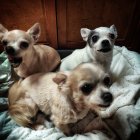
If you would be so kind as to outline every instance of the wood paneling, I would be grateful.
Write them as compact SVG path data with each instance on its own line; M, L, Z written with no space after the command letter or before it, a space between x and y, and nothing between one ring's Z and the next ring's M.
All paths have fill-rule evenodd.
M55 0L44 0L44 5L46 16L45 14L46 19L46 23L47 31L49 39L49 42L50 46L56 49L57 49L58 46L57 41L57 32L56 17L56 4Z
M85 27L92 29L93 29L100 26L109 26L113 24L115 24L118 30L118 33L119 37L117 41L117 44L126 45L129 47L131 46L130 40L129 40L135 32L136 30L136 25L138 21L138 17L134 19L134 16L138 16L138 13L136 13L136 8L138 4L138 0L97 0L74 0L76 1L70 0L57 0L57 14L58 34L58 44L60 48L66 48L64 49L71 48L80 48L85 44L82 40L80 33L80 28Z
M26 30L32 26L36 22L40 22L42 31L41 37L39 41L41 43L47 44L57 49L72 49L84 47L85 43L82 39L80 33L80 28L85 27L92 29L101 26L109 26L115 24L118 30L118 34L119 36L117 42L118 45L125 45L132 50L136 50L140 52L139 45L140 47L140 41L139 37L140 31L140 4L139 0L21 0L23 1L17 0L0 0L0 23L1 23L10 30L17 28L17 29L21 29Z
M129 49L135 51L139 52L140 54L140 1L137 0L136 3L133 14L129 27L129 29L127 33L127 38L126 38L127 40L126 45L129 46Z
M55 42L56 40L56 36L54 37L53 34L54 30L53 32L54 29L56 33L56 25L54 25L54 23L56 24L53 18L53 17L57 17L54 15L55 11L55 7L54 1L56 0L21 0L23 1L17 0L0 0L0 23L1 23L10 30L17 29L27 30L29 28L35 23L38 22L41 24L41 36L39 42L47 44L53 44L56 48L56 43L52 42L52 38ZM48 17L48 18L46 17L47 15Z

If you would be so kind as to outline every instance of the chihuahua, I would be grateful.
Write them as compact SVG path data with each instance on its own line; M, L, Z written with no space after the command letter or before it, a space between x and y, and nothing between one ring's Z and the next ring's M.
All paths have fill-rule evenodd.
M33 119L36 115L39 109L41 111L47 115L51 115L51 119L55 126L62 130L66 134L70 135L72 131L71 130L70 124L76 124L76 122L84 118L88 113L90 111L96 112L100 117L100 111L104 111L108 107L109 107L113 100L113 96L109 90L110 80L109 74L105 73L102 67L94 63L85 63L78 66L72 71L52 73L40 73L32 75L26 78L19 84L14 84L11 88L9 92L9 112L12 118L19 124L23 126L32 127L34 123ZM86 133L85 129L82 130Z
M115 41L117 37L117 31L115 26L113 25L109 27L111 28L105 27L100 27L93 30L92 30L85 28L81 28L81 35L83 39L83 40L87 42L85 48L76 50L70 55L62 60L60 67L60 71L70 70L74 68L78 65L85 62L95 62L100 64L103 65L104 68L106 72L108 72L110 68L110 66L112 59L113 48Z
M60 61L60 57L56 50L48 46L44 45L34 45L37 41L39 38L41 31L39 23L35 23L28 31L16 30L8 31L4 26L0 24L0 38L3 45L4 49L8 56L8 58L16 73L20 78L25 78L30 75L35 73L42 72L48 72L52 71L59 65Z

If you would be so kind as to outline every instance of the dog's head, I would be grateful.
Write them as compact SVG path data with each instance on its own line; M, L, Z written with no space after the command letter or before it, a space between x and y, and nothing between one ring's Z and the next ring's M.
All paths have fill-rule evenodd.
M20 66L19 65L22 61L22 57L25 56L25 55L28 50L28 53L31 48L32 50L33 43L34 45L37 41L40 35L40 27L39 23L34 24L27 32L25 32L27 31L17 30L8 31L4 26L0 24L0 38L5 51L6 51L6 52L8 56L9 60L14 67Z
M107 27L100 27L93 30L91 30L87 28L81 28L81 35L84 41L86 41L90 47L91 48L93 49L95 53L101 52L104 53L104 54L109 52L112 51L115 41L117 37L117 31L115 25L110 26L109 28Z
M97 112L101 110L105 109L112 103L113 99L113 97L110 91L109 90L110 82L110 78L108 74L104 72L104 71L101 66L91 63L87 63L79 65L76 69L73 70L73 71L66 75L61 73L58 73L58 74L53 80L57 83L60 90L63 91L63 94L67 95L67 96L73 107L74 108L79 112L84 110L85 109L89 110L93 110Z

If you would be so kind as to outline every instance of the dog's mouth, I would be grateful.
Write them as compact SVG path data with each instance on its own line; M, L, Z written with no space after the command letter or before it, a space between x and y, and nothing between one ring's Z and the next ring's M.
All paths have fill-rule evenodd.
M106 53L112 50L110 49L112 48L103 48L99 50L96 50L100 52Z
M22 61L22 57L18 57L9 55L8 56L9 61L14 68L19 66L20 65Z
M106 108L110 106L111 103L107 103L109 104L98 104L98 106L102 108Z

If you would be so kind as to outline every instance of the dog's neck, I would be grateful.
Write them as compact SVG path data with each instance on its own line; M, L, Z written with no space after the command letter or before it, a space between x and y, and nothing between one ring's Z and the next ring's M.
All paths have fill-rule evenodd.
M74 103L71 99L71 103L74 111L76 115L76 117L75 122L76 122L82 119L88 114L89 110L81 101L81 105L80 103Z
M85 47L86 51L86 55L88 55L90 61L88 62L92 61L96 61L96 60L89 45L87 43Z
M87 115L89 110L88 109L84 109L80 111L77 111L76 109L76 116L77 114L76 122L82 119Z
M110 68L111 62L112 60L113 50L107 53L97 52L98 51L93 51L93 49L91 49L91 48L88 44L87 42L86 48L85 46L89 59L91 59L93 63L94 62L101 64L105 70L106 71L108 72Z
M110 71L110 67L112 60L113 51L108 52L110 53L102 54L101 53L97 54L95 52L95 57L97 62L101 64L106 72L109 72Z
M32 65L32 60L31 62L32 59L36 60L34 59L38 60L38 56L34 47L34 45L32 45L30 51L27 53L26 54L23 58L23 62L21 62L25 64L26 62L26 65L30 66L31 63ZM31 56L35 56L36 57L31 57ZM30 58L30 62L29 60Z
M59 100L60 104L59 105L54 103L53 102L53 107L55 107L55 112L53 112L54 110L53 108L52 113L52 119L56 124L56 122L60 124L64 124L75 123L79 120L83 119L87 114L89 110L88 108L87 110L86 106L83 106L81 102L81 104L77 103L75 103L71 97L65 94L66 93L66 90L64 94L63 95L61 90L61 94L58 90L57 99L59 94L60 95L62 95L58 97L60 98L56 100ZM59 114L59 115L57 114L56 116L56 110L58 110ZM50 99L51 103L50 101L50 107L52 102ZM68 93L69 93L69 89L67 92Z

